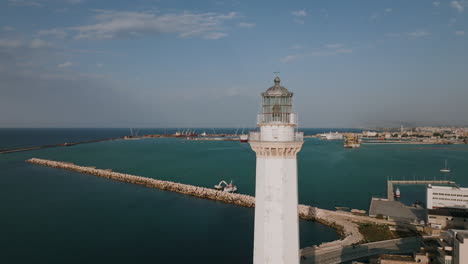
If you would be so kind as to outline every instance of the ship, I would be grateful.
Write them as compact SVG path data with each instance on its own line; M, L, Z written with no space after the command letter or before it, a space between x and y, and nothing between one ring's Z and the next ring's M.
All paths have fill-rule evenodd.
M344 147L347 148L359 148L361 145L361 140L358 135L354 134L347 134L344 141Z
M320 136L328 140L339 140L343 139L343 134L337 132L331 133L333 132L328 132L330 133L323 134Z
M234 185L232 181L228 184L223 180L216 185L213 187L217 190L225 192L232 193L237 191L237 186Z
M248 142L249 136L248 134L243 134L238 138L240 138L240 142L244 143Z
M397 188L395 192L395 196L396 198L400 198L401 197L401 193L399 188Z

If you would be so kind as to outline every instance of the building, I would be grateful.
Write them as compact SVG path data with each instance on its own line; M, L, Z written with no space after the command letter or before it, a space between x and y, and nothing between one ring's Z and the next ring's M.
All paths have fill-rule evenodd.
M386 254L378 256L376 259L372 259L370 263L375 264L412 264L416 263L423 264L428 264L429 262L429 258L427 253L417 253L411 256L405 255L396 255Z
M299 264L299 258L298 202L297 181L297 155L303 144L303 133L296 132L297 122L296 116L292 111L292 98L293 94L280 84L280 77L275 77L274 85L262 93L262 111L258 116L257 123L261 132L251 132L249 138L250 144L256 155L256 188L255 193L256 197L254 235L254 264L272 263L285 264Z
M463 264L468 263L468 231L463 231L465 232L458 232L455 237L454 242L454 264Z
M427 207L428 211L427 216L427 222L431 227L439 229L449 229L453 228L458 229L468 229L468 188L461 188L454 186L453 187L447 186L436 186L428 185L426 193L427 197Z
M437 229L468 229L468 210L464 209L446 208L441 208L437 209L429 209L427 213L427 224L431 227Z
M439 237L438 255L437 259L438 263L445 264L464 264L468 263L468 230L457 230L451 229L446 232L442 233Z
M457 208L468 209L468 188L461 188L453 186L454 187L448 186L436 186L428 185L426 194L427 196L427 209L446 208Z

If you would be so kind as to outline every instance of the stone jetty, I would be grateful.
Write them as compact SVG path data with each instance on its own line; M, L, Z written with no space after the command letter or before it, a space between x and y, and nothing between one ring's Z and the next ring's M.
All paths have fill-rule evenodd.
M72 163L33 158L26 161L34 164L84 173L114 180L142 185L147 187L170 191L202 198L214 200L251 208L255 206L255 197L247 195L234 193L229 193L213 189L178 183L169 181L165 181L144 177L121 173L107 169L98 169L94 167L86 167L77 165ZM314 249L328 250L330 248L343 247L361 242L363 238L359 230L357 223L370 222L381 224L395 224L394 222L363 216L357 216L350 213L327 210L305 205L298 205L299 217L306 220L313 220L329 226L336 229L341 239L335 241L324 243Z
M89 174L101 177L124 182L142 185L147 187L160 189L203 198L220 201L246 207L255 207L255 198L248 195L233 193L229 193L212 189L168 181L164 181L155 179L116 172L110 170L98 169L91 167L87 167L76 165L72 163L47 160L41 159L34 158L27 160L27 162L54 168L57 168Z

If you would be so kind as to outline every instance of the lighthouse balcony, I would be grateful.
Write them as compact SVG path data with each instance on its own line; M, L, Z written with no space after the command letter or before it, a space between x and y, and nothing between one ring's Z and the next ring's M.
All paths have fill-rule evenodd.
M278 135L277 137L273 137L273 139L271 135L263 135L263 137L261 132L250 132L249 137L249 141L268 141L289 142L303 142L304 138L304 133L302 132L294 132L290 135Z
M257 115L257 123L259 126L264 125L272 124L276 124L291 125L296 126L298 121L298 118L296 113L262 113Z

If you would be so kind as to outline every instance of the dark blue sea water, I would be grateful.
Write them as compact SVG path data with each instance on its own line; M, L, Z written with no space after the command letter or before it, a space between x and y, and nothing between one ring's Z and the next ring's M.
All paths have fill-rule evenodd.
M149 139L105 142L0 155L0 263L221 263L250 263L252 258L254 210L226 204L99 178L93 176L32 165L24 162L27 158L40 157L61 160L72 160L77 163L109 168L119 171L152 177L196 184L210 187L223 177L229 178L232 166L250 170L254 169L255 158L246 145L235 142L221 142L213 144L194 145L178 139ZM0 148L8 148L82 141L129 135L129 129L0 129ZM334 230L313 222L301 221L301 245L305 246L336 239ZM240 170L235 178L243 192L253 194L253 174L241 175L246 171ZM141 134L158 133L174 133L175 129L169 130L140 129L133 131ZM233 133L231 130L216 129L216 133ZM228 154L224 159L221 153Z
M0 155L0 263L250 263L252 258L254 210L250 209L109 180L87 175L28 164L23 160L34 157L73 162L81 165L111 168L116 171L208 187L212 187L221 179L234 180L241 193L254 195L255 171L255 156L248 144L230 141L189 141L173 138L157 139L120 140ZM418 178L449 178L464 186L468 186L468 145L441 146L419 145L364 145L359 149L344 149L341 142L307 139L299 156L299 198L301 203L332 209L337 205L368 210L370 197L386 195L386 177L413 179ZM129 129L0 129L0 148L69 142L129 135ZM332 229L313 222L300 221L301 247L337 239ZM409 203L424 199L424 186L401 186L403 201ZM447 158L453 171L448 175L439 174ZM160 133L164 130L141 130L139 134ZM314 129L304 132L312 134L330 131Z

